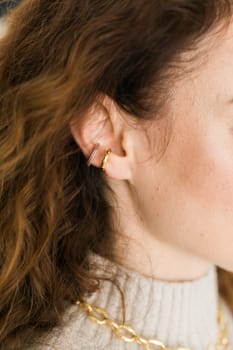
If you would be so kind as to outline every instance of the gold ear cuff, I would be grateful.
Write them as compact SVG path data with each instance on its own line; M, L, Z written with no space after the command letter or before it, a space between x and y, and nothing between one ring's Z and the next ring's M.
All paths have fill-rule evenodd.
M110 148L105 151L105 155L101 164L101 168L104 172L105 170L106 165L110 152L111 154L111 148Z
M90 155L87 160L87 166L90 166L92 161L94 158L97 152L100 145L99 143L96 143ZM101 168L104 172L105 170L106 165L110 152L111 154L111 148L107 148L109 149L106 149L104 158L103 159L101 163Z

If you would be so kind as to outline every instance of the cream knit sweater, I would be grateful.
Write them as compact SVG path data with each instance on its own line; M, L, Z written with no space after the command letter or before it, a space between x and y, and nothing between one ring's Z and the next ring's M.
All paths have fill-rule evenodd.
M123 290L126 304L126 323L130 325L135 329L137 334L146 338L156 338L165 343L167 347L174 348L179 346L188 347L192 350L206 350L217 349L213 345L218 339L217 309L218 305L218 291L216 266L212 265L208 273L198 279L182 282L171 282L152 279L113 263L96 255L95 260L103 266L108 266L118 278L120 285ZM60 328L58 327L40 341L43 345L34 344L23 349L32 350L48 350L52 349L69 350L136 350L145 349L140 345L134 342L128 343L116 337L107 326L96 324L90 320L78 305L68 307L63 319L64 323ZM121 321L122 313L122 305L119 291L109 281L103 281L100 290L87 299L89 303L105 308L112 319ZM225 302L223 302L223 313L229 324L230 341L231 345L230 349L233 349L233 320L232 315Z

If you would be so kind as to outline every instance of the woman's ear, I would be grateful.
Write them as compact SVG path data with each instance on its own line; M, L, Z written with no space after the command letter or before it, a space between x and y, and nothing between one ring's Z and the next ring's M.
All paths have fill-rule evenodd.
M83 114L74 118L70 124L70 130L76 142L79 146L87 159L92 153L91 165L98 167L101 167L102 162L106 154L107 149L111 149L111 152L108 157L105 167L105 173L111 177L117 179L129 179L131 175L130 166L130 159L127 154L127 148L124 142L125 129L122 115L111 98L104 96L104 98L96 100L90 108Z

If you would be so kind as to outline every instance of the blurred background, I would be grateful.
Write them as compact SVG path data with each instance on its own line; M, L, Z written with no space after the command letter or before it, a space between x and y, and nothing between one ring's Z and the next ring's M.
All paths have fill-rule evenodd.
M18 5L17 4L22 0L12 0L10 1L0 0L0 17L2 17L6 15L9 9L14 7Z
M0 0L0 37L4 35L5 33L7 28L5 23L4 20L5 19L7 14L10 9L15 7L19 4L21 0L13 0L9 1L5 0Z

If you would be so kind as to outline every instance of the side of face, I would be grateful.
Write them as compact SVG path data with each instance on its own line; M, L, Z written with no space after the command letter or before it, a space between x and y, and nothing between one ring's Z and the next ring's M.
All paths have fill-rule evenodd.
M171 139L164 154L158 162L145 143L135 141L135 150L137 157L133 170L133 184L136 190L138 205L142 214L146 230L159 239L230 271L233 271L233 103L228 102L233 98L233 67L232 63L233 51L233 25L232 23L221 41L207 52L208 56L205 65L193 75L179 81L174 88L174 95L170 108L172 127ZM166 117L164 121L154 122L154 128L148 129L150 140L156 141L157 134L156 130L163 130L167 124Z

